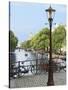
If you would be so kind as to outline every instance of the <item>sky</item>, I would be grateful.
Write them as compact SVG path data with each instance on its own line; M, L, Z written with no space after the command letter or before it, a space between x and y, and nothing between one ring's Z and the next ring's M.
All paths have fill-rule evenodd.
M49 26L44 23L48 23L48 20L47 15L45 11L45 9L49 8L50 4L47 4L43 3L45 4L39 3L31 3L27 2L29 3L23 2L11 2L10 5L10 30L12 30L17 37L20 43L21 42L22 42L29 39L31 36L32 35L33 35L40 31L42 28L47 27ZM54 8L56 10L55 15L53 22L54 24L55 22L58 26L58 24L62 24L66 25L66 7L65 5L55 4L51 4L52 8ZM55 25L52 26L55 27Z

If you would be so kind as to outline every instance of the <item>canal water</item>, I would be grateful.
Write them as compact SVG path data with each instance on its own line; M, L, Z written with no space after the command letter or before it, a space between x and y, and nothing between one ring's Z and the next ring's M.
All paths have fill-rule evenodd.
M40 63L39 59L43 58L44 60L46 58L45 62L46 60L48 63L48 54L44 54L42 58L42 54L40 54L36 52L30 51L26 51L23 49L16 49L15 52L12 53L15 55L15 59L13 56L13 59L11 55L11 60L14 60L16 62L21 61L25 62L22 64L26 66L29 65L36 65L36 60L38 60L38 65ZM29 75L32 74L31 71L27 74ZM16 66L18 65L17 63ZM35 66L35 68L36 68L36 67Z
M36 54L29 51L26 51L22 49L18 50L20 49L16 49L15 52L16 57L16 61L20 61L31 60L35 60L37 58Z

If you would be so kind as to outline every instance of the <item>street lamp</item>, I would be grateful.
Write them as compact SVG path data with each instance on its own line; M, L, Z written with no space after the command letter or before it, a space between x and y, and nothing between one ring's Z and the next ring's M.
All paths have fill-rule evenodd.
M52 54L52 33L51 32L52 28L52 24L55 13L55 9L52 9L51 5L49 8L45 10L47 14L49 23L50 31L49 36L50 42L49 46L50 44L50 52L49 50L50 55L49 66L48 75L48 79L47 86L51 86L54 85L53 74L53 67Z

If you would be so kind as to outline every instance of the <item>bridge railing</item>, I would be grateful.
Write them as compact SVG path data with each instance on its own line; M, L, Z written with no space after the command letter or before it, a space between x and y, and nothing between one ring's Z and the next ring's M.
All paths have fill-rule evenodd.
M13 77L11 78L15 77L19 77L25 74L30 75L28 74L33 74L31 75L35 74L39 74L43 72L44 73L48 72L49 67L49 63L47 59L46 61L46 58L42 59L30 60L20 61L12 63L10 63L10 77ZM57 68L61 66L57 65L60 63L57 63L57 64L53 62L53 65L50 67L53 67L53 71L57 71L59 69Z

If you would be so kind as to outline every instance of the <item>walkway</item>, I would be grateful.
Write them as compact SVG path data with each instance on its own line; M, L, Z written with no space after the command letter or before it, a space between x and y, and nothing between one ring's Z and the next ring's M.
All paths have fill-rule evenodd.
M33 87L46 86L48 78L47 80L48 76L48 74L46 72L45 74L37 75L27 76L23 76L19 78L11 80L10 82L11 88L15 88L28 87ZM54 79L55 85L65 85L66 83L66 72L62 71L60 72L58 72L54 73Z

